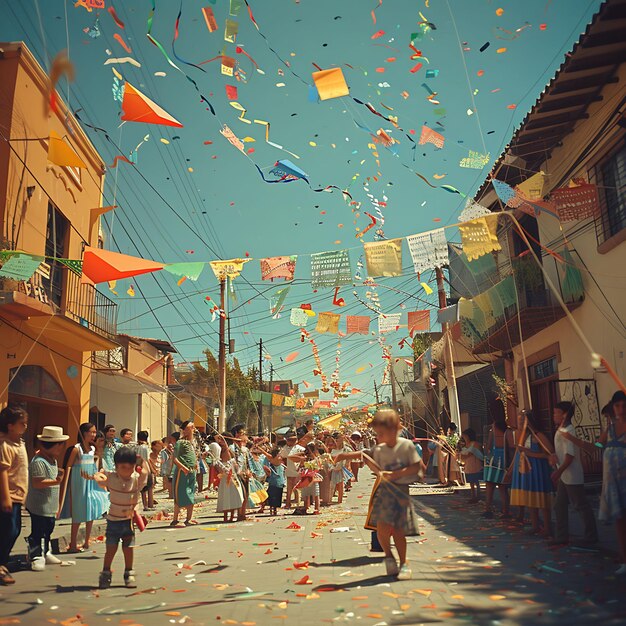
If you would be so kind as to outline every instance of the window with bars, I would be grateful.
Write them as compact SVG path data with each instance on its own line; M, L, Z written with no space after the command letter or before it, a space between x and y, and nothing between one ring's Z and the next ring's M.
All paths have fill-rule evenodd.
M558 366L556 357L553 357L542 361L529 367L529 376L531 382L536 382L558 374Z
M596 183L599 187L599 196L601 208L601 215L596 221L596 232L599 245L626 228L626 145L623 141L621 146L607 159L596 166L593 173Z

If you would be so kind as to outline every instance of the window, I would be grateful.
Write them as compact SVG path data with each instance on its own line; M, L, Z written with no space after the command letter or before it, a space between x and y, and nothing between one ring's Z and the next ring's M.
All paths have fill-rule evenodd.
M66 397L59 383L43 367L32 365L27 365L19 368L14 368L10 370L10 374L9 393L61 402L66 402Z
M530 366L529 367L530 382L534 382L542 380L558 374L557 357L553 357Z
M47 219L45 257L66 258L68 246L69 234L69 222L53 204L49 201ZM42 279L50 300L60 307L61 307L63 289L63 274L62 267L56 260L50 260L50 277Z
M595 168L595 177L599 186L599 194L601 209L601 216L596 222L597 237L600 244L614 236L626 227L626 146L622 144L610 157Z

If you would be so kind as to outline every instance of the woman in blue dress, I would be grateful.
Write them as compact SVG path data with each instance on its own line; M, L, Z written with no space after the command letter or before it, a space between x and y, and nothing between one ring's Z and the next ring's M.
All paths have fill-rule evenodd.
M63 490L62 505L59 518L71 518L71 535L68 553L77 553L89 548L93 521L102 517L107 511L109 507L109 496L107 492L100 488L92 478L97 471L94 442L97 434L96 426L90 423L84 423L79 426L78 443L68 450L65 466L65 482ZM78 533L81 523L85 523L85 537L82 549L77 546Z
M493 518L493 512L492 505L496 487L499 487L502 503L502 512L505 517L509 517L509 502L508 485L505 476L512 457L512 451L515 447L513 435L507 424L505 416L496 416L493 420L485 451L484 478L486 485L486 499L484 517Z
M532 527L531 532L547 538L551 533L551 518L552 496L554 489L551 477L550 458L554 453L554 448L552 442L541 430L541 424L530 411L522 414L522 419L526 419L526 429L522 431L523 441L518 442L517 451L514 461L511 490L511 505L530 508ZM543 510L543 530L540 526L539 510Z

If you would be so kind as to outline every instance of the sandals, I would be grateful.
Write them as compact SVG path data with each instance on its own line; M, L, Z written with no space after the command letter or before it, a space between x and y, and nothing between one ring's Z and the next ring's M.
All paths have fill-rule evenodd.
M184 525L188 527L189 526L198 525L198 523L196 520L190 519L191 520L186 520L184 523Z
M0 566L0 586L7 586L15 584L15 579L11 575L8 570L5 566Z
M75 547L73 548L69 547L66 551L67 554L77 554L82 553L85 551L84 548Z
M180 528L184 527L180 524L182 523L177 520L173 521L169 524L169 527L176 528Z

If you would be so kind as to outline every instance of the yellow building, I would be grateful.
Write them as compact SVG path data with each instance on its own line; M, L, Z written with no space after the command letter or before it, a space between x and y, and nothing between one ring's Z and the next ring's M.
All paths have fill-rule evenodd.
M91 352L115 349L117 305L91 285L80 285L80 276L52 258L81 259L84 245L98 246L99 223L90 223L90 209L101 206L105 163L59 96L57 111L46 113L49 78L23 43L0 43L0 210L0 250L21 250L28 254L47 257L30 280L22 281L0 278L0 406L17 401L25 406L30 416L29 431L33 437L46 423L62 426L74 440L79 424L89 418L91 377ZM63 137L85 164L86 168L61 167L47 160L49 137L52 131Z
M573 422L579 434L590 441L601 429L600 410L618 387L605 369L594 366L588 347L582 342L558 300L562 298L593 350L603 356L623 381L626 375L626 328L624 318L626 306L626 120L626 40L624 36L625 0L606 1L533 107L494 166L491 176L540 199L555 200L554 190L592 183L591 194L597 192L598 203L576 200L571 208L574 213L584 207L597 207L596 215L565 221L541 210L534 216L523 210L514 211L522 230L508 218L500 217L498 237L504 251L490 256L496 259L496 279L511 275L511 265L516 278L516 306L492 315L482 336L472 341L473 354L503 359L506 376L522 408L532 408L541 417L546 429L550 429L552 408L559 400L572 400L577 407ZM495 212L505 208L489 177L475 196L475 201ZM537 254L548 279L533 260ZM587 469L598 470L599 457Z

